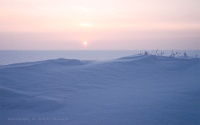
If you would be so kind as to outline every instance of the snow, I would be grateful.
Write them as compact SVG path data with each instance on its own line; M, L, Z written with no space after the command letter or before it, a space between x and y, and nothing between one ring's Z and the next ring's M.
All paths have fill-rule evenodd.
M22 63L0 66L0 118L2 125L33 125L37 124L60 125L141 125L196 125L200 124L200 58L185 58L181 57L177 58L149 55L144 55L138 56L137 55L106 61L97 61L70 59L54 59L42 61Z

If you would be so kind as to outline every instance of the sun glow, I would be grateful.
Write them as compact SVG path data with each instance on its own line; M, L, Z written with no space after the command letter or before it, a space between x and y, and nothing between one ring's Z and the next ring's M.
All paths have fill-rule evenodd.
M82 44L83 47L87 47L88 46L88 42L87 41L83 41Z
M92 27L94 25L90 23L81 23L78 25L85 27Z

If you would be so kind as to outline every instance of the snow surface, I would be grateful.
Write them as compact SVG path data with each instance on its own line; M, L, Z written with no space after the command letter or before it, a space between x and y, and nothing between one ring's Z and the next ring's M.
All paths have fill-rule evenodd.
M36 124L45 125L200 125L200 58L175 58L150 55L142 56L132 56L106 61L88 61L72 59L58 59L34 62L5 65L0 66L0 125L34 125Z

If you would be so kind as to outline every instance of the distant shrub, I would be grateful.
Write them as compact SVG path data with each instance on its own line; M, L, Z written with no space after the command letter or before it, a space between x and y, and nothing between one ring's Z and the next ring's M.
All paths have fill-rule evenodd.
M172 49L170 57L175 57L177 55L181 53L177 52L174 52Z
M158 48L155 52L155 55L158 56L162 56L164 53L162 50L159 54L158 50Z
M158 49L155 51L151 51L150 53L147 51L141 52L137 55L151 55L162 56L164 53L162 50L159 54ZM155 54L152 53L156 52L155 53Z
M158 48L155 52L155 55L158 55Z
M146 51L145 50L144 55L148 55L150 54Z
M138 55L148 55L150 54L146 51L145 50L143 54L141 51Z
M137 55L143 55L143 53L141 52Z
M160 53L160 55L161 57L164 53L162 50Z
M183 56L187 58L188 58L188 56L186 52L187 51L184 51Z

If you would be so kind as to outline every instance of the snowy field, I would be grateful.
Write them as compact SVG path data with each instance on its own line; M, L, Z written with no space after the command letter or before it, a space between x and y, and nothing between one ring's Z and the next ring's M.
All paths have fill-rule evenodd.
M182 57L176 58L164 56L146 55L135 56L137 55L104 61L96 61L69 59L60 58L42 61L4 65L0 66L0 124L3 125L88 125L200 125L200 58L186 58Z

